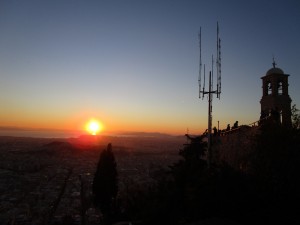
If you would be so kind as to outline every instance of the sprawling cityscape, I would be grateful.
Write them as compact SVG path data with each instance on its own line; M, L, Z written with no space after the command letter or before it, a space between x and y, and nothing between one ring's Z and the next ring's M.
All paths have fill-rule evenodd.
M37 224L68 224L68 220L75 224L81 224L83 214L87 224L99 224L101 213L92 205L92 182L101 150L105 148L107 143L112 142L116 158L119 178L119 195L126 195L126 190L138 185L143 186L153 182L152 173L161 168L165 168L179 159L178 151L186 140L182 137L171 137L162 139L150 137L101 137L97 140L93 137L86 137L67 139L59 139L12 137L0 137L0 144L0 194L0 224Z

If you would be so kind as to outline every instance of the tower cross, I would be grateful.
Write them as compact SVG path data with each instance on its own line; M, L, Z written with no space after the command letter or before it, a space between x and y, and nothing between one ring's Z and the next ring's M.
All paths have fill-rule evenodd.
M272 62L273 68L275 68L277 64L276 63L273 55L273 64Z

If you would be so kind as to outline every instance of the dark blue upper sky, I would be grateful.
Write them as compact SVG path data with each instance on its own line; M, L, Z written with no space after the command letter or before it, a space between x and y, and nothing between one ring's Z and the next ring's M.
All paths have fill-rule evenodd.
M100 118L105 123L108 129L159 131L183 133L187 127L193 132L201 132L207 125L207 101L198 99L198 84L199 54L198 37L199 27L202 26L202 55L203 61L209 69L212 54L216 55L216 24L219 20L222 51L222 91L221 100L213 100L213 125L218 119L223 127L238 120L243 125L257 120L260 114L261 78L272 65L273 54L279 68L289 75L289 92L294 104L300 107L300 91L298 87L300 83L299 55L300 49L300 2L296 0L274 1L193 1L119 0L101 1L29 0L25 1L1 0L0 6L0 102L4 109L0 113L0 125L9 125L51 127L63 127L62 121L68 121L70 117L84 120L85 115ZM19 112L24 112L20 117Z

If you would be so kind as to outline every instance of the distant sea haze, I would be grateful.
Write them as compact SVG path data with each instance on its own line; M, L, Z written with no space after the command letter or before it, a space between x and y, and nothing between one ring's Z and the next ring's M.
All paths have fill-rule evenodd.
M76 130L74 131L70 130L38 129L30 128L10 127L0 126L0 136L24 137L43 138L76 138L87 135L91 135L86 131L82 130ZM100 132L99 135L102 136L107 136L128 137L132 137L155 138L171 138L178 137L178 136L182 137L182 135L174 135L165 133L155 132L142 132L122 131L118 131L114 132Z
M26 137L45 138L74 138L79 137L79 136L84 134L84 132L80 131L71 131L51 130L43 130L23 129L9 129L1 128L0 131L0 136L7 136L22 137Z

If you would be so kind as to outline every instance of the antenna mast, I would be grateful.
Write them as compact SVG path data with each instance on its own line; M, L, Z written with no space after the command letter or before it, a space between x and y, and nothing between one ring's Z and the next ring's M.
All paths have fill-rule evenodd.
M201 28L200 26L200 31L198 36L199 38L199 45L200 53L199 68L199 75L198 79L199 89L199 98L201 98L201 78L202 66L202 62L201 47Z
M219 26L217 21L217 57L216 61L217 73L217 98L221 99L220 98L221 90L221 39L219 37Z
M208 142L207 159L208 167L212 166L211 165L211 160L212 156L211 151L211 143L212 121L212 105L213 93L214 95L215 93L220 100L221 88L221 47L220 42L221 44L221 40L219 37L219 26L217 22L217 56L216 60L217 76L217 86L216 90L214 90L213 83L213 74L214 60L212 55L212 69L209 73L209 82L208 91L205 90L205 63L204 66L204 74L203 76L204 80L203 84L203 88L201 91L201 72L202 68L201 41L201 26L200 29L199 37L200 51L200 55L199 72L199 76L198 80L199 84L199 99L202 93L202 100L207 93L208 97L208 127L207 131Z

